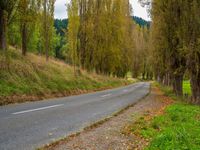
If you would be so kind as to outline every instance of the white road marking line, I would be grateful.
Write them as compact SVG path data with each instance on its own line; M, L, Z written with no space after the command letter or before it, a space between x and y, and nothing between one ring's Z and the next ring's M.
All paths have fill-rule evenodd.
M60 105L55 105L44 107L39 108L35 109L33 109L22 111L16 112L11 114L15 115L22 114L30 112L38 111L47 109L52 108L63 106L65 104L58 104Z
M127 92L129 91L125 89L124 91L123 89L123 92Z
M113 95L111 94L108 94L101 96L102 98L107 97Z

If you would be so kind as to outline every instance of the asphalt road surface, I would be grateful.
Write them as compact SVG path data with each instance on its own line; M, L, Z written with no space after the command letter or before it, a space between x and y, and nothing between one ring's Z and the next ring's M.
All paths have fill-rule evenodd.
M146 95L149 91L149 83L142 82L120 88L93 93L76 96L55 99L36 102L30 102L28 103L11 105L0 107L0 150L26 150L35 149L39 147L49 143L55 140L66 136L80 130L85 127L93 123L111 115L116 112L126 107L131 104L135 103Z

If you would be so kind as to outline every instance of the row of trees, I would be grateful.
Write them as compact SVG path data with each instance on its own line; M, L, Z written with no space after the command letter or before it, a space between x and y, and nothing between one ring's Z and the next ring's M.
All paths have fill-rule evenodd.
M52 53L55 52L53 55L57 58L65 59L67 63L73 64L76 73L78 68L82 68L88 71L94 71L100 74L110 75L120 77L125 77L128 72L132 72L134 78L141 75L145 79L151 79L153 76L152 69L149 69L148 46L147 48L149 33L149 23L138 26L133 20L131 8L128 0L71 0L68 6L68 19L60 23L57 19L54 23L54 8L55 0L5 0L0 2L0 50L6 52L9 44L22 50L22 55L26 55L27 51L37 52L37 53L46 55L47 60ZM57 32L53 27L58 27ZM62 29L67 26L67 29Z
M35 48L32 49L37 49L41 51L41 53L45 51L47 60L49 55L50 46L52 42L53 35L54 11L54 6L55 0L1 0L0 3L0 50L4 50L5 52L8 47L8 43L17 46L21 47L23 56L24 55L26 55L27 49L31 47L31 46Z
M153 57L156 59L152 60L155 72L155 75L159 81L167 85L172 85L174 91L177 95L182 96L183 92L182 88L182 84L184 77L185 73L188 71L191 83L193 102L200 104L200 27L200 0L189 0L185 1L169 0L162 1L158 0L153 0L152 7L152 18L153 20L151 33Z
M147 59L145 59L147 47L143 45L147 43L148 29L145 25L141 27L135 24L131 16L132 15L131 8L128 0L124 1L124 0L72 0L71 1L67 9L69 18L64 22L68 29L63 29L64 25L55 20L54 24L54 6L55 0L6 0L0 2L0 49L4 51L11 45L21 49L23 55L26 55L27 51L37 52L37 53L46 55L46 59L48 60L49 55L53 55L57 58L65 59L67 63L74 64L75 69L80 67L89 71L96 71L97 73L121 77L125 77L128 71L133 72L133 76L136 77L142 73L144 78L152 78L147 68ZM59 30L55 30L53 24L57 27L63 26Z
M134 24L131 15L131 8L128 0L73 0L68 6L69 23L68 28L68 44L72 58L74 66L74 71L76 66L80 67L89 71L93 71L94 70L98 73L116 76L121 77L125 77L128 71L133 71L135 77L140 74L142 65L146 61L142 59L144 59L146 47L144 47L144 42L146 39L145 34L148 34L147 28L143 29Z

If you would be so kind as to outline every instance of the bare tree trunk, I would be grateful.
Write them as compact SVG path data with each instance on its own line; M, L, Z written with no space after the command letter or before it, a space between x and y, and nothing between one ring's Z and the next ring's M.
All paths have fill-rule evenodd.
M182 87L183 81L183 75L175 75L174 78L173 86L173 90L177 96L182 96L183 94L183 87L182 89L183 85Z
M192 96L192 102L196 104L200 104L200 72L197 76L196 74L191 74L191 78L190 83L191 81Z
M6 33L7 35L7 29L6 31L7 27L7 16L5 15L7 15L5 11L1 9L0 10L0 50L4 50L4 52L7 48L7 37Z
M27 28L26 23L23 23L22 26L22 55L25 56L27 51Z

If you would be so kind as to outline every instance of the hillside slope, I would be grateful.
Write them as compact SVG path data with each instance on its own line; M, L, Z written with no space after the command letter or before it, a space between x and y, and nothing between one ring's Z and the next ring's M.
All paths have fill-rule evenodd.
M19 51L15 50L9 50L7 55L5 57L2 53L0 56L0 105L29 101L33 101L43 99L55 97L59 97L83 93L120 86L130 83L129 81L122 79L113 78L94 74L90 74L82 70L80 76L76 78L73 74L73 68L63 62L56 60L50 59L49 62L46 62L44 57L28 53L26 57L22 57Z

